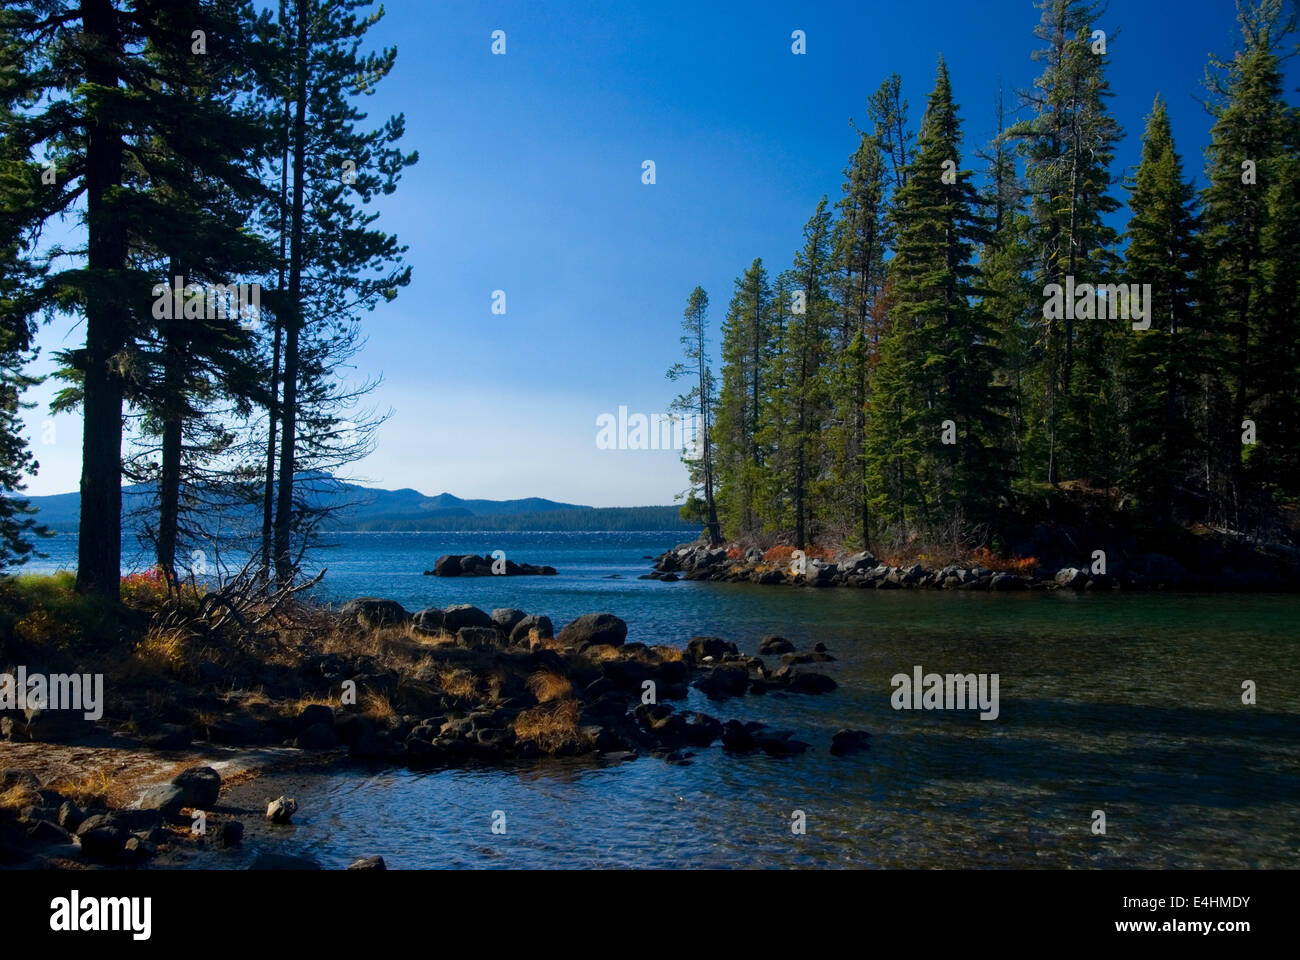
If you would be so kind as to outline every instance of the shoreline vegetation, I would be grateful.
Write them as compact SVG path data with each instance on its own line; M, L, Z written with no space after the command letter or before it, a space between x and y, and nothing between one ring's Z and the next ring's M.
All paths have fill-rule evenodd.
M975 542L958 534L947 540L919 537L904 541L886 540L875 550L832 543L802 549L751 537L711 545L705 530L696 541L680 544L653 559L655 568L641 579L839 586L882 589L917 588L1008 591L1057 589L1171 589L1218 592L1300 590L1300 560L1294 513L1284 510L1285 524L1270 536L1250 535L1223 526L1154 520L1142 511L1125 509L1113 490L1098 490L1075 482L1016 499L1015 510Z
M0 661L51 675L64 671L104 674L103 717L91 722L75 711L4 710L0 762L0 866L138 865L200 849L238 847L246 825L222 805L223 767L245 781L265 766L298 763L398 766L426 770L541 762L550 757L585 757L596 763L622 763L646 756L685 766L698 751L719 747L729 755L761 752L775 759L824 748L837 758L869 749L869 732L843 729L825 743L809 744L757 721L726 720L675 706L694 686L713 701L757 695L810 696L832 693L838 684L822 667L836 659L823 643L802 651L780 636L747 638L743 645L718 637L682 638L678 645L627 642L627 622L609 613L584 614L557 630L548 616L512 609L482 610L467 603L410 612L394 601L359 597L334 610L292 598L252 632L228 618L215 628L203 612L203 587L171 588L159 573L123 577L121 605L76 593L71 574L0 579ZM188 831L197 809L208 818L203 838ZM304 866L280 855L253 866Z

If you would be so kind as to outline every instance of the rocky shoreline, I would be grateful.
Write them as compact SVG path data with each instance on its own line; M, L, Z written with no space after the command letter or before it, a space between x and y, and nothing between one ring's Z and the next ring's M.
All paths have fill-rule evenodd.
M1269 550L1239 551L1234 557L1236 563L1192 567L1162 553L1116 553L1108 560L1101 550L1090 561L1056 567L1038 565L1028 571L995 569L977 564L951 564L933 570L916 563L890 566L866 550L834 561L801 556L773 558L770 552L694 542L681 544L653 559L654 571L639 578L671 582L681 580L817 587L846 587L884 590L907 589L979 590L992 592L1067 590L1295 591L1300 588L1300 554L1288 546L1275 545Z
M322 626L344 634L347 642L302 641L292 650L249 652L224 664L199 665L192 685L175 684L171 703L150 691L133 692L111 704L102 721L42 724L39 714L10 724L0 751L5 802L0 804L0 865L23 867L83 865L135 866L183 862L193 850L237 849L245 823L213 810L224 784L211 765L194 765L195 752L269 750L283 763L294 756L318 764L398 765L423 770L544 762L547 757L588 756L614 764L651 756L673 765L688 765L697 751L718 747L728 755L757 753L780 759L820 748L758 721L726 720L674 706L694 687L713 702L752 695L799 696L829 694L838 687L831 675L809 668L836 660L823 643L803 652L780 636L763 637L750 653L719 637L693 637L683 647L627 642L627 622L609 613L584 614L556 631L549 617L513 609L482 610L466 603L410 613L393 601L359 597L336 612L316 611ZM48 767L57 744L106 744L161 766L191 764L169 782L133 783L132 796L115 803L82 785L70 790ZM869 749L870 733L846 728L819 746L838 758ZM212 814L206 835L195 837L188 830L195 808ZM260 857L252 868L303 867L289 858ZM292 798L279 798L278 816L291 811Z

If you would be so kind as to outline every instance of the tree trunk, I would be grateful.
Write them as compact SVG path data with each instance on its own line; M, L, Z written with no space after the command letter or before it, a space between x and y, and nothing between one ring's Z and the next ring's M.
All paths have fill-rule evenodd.
M85 302L86 336L83 389L83 446L76 590L118 600L120 596L121 531L121 454L124 383L116 361L125 344L127 332L122 321L128 308L114 292L106 296L90 295ZM85 165L88 239L87 267L92 276L111 277L126 267L127 246L124 221L106 204L107 195L122 182L123 144L120 129L96 120L88 123ZM82 0L81 17L84 34L85 74L89 82L102 87L114 87L119 83L115 61L121 54L116 12L110 0Z
M274 532L274 547L277 583L283 588L294 578L290 539L292 527L297 383L299 364L299 332L304 320L301 295L301 283L303 252L307 75L307 3L297 0L296 8L298 61L295 82L295 112L292 136L294 178L291 220L291 250L289 266L289 307L286 327L279 481Z

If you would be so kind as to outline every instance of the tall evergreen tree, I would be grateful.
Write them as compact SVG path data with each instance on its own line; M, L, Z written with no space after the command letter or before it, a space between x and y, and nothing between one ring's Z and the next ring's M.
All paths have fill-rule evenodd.
M189 43L189 55L204 56L203 46L232 40L232 13L246 14L243 6L214 0L191 0L167 10L115 0L32 0L9 5L5 28L26 50L28 61L17 96L31 107L12 117L7 132L20 149L42 155L53 174L21 215L29 225L39 225L79 204L84 210L85 245L79 249L47 251L45 261L70 257L79 264L48 272L22 306L31 315L51 308L77 312L85 318L85 347L64 354L74 386L64 399L79 402L84 417L77 583L79 591L118 596L121 552L121 463L124 407L141 370L140 338L151 326L154 283L142 252L166 249L163 238L178 227L153 191L159 175L155 159L204 143L186 156L194 174L221 182L237 174L220 138L203 139L203 131L221 130L230 120L223 98L181 100L173 87L159 82L158 61L149 51L178 51Z
M831 348L830 330L834 320L831 251L831 209L824 195L803 230L804 242L781 286L785 299L780 308L784 318L779 347L779 371L769 403L770 436L777 439L778 456L771 462L771 479L789 505L781 520L799 548L811 545L817 531L817 497L821 491L824 438L823 429L829 415L829 389L826 364Z
M773 328L772 292L762 260L757 258L735 283L735 290L722 327L721 356L723 364L715 428L719 513L728 537L751 536L759 530L758 486L764 461L758 437L763 398L768 389L767 374L771 359Z
M1262 0L1238 5L1243 47L1230 63L1215 60L1207 80L1212 95L1210 107L1214 120L1206 156L1208 185L1203 194L1208 285L1213 314L1222 328L1222 380L1208 401L1220 426L1212 438L1217 451L1216 464L1228 519L1240 524L1244 511L1256 505L1259 484L1280 481L1295 494L1298 482L1287 466L1296 464L1297 427L1295 265L1297 154L1296 111L1282 99L1281 51L1295 27L1295 13L1287 14L1283 0ZM1256 424L1257 445L1242 444L1243 424L1248 418Z
M378 214L366 208L380 195L392 194L403 170L418 158L395 147L405 128L400 114L367 131L355 99L369 93L394 67L396 49L363 54L361 44L383 12L358 13L369 0L292 0L283 33L285 72L276 90L292 91L293 107L289 122L288 261L285 276L283 332L282 394L277 405L280 442L272 553L276 579L282 586L293 580L302 548L321 519L315 504L322 490L298 487L299 474L347 460L364 451L373 422L358 429L343 423L348 394L332 388L340 353L357 344L356 316L396 297L398 289L410 282L410 268L401 261L405 250L394 237L373 227Z
M1129 284L1151 284L1150 329L1127 334L1136 339L1125 352L1126 423L1129 437L1129 460L1125 485L1158 520L1173 517L1175 493L1196 480L1201 441L1195 420L1198 376L1208 373L1197 316L1198 296L1195 286L1199 271L1198 228L1194 188L1184 177L1181 159L1176 152L1165 104L1158 96L1145 130L1140 164L1127 185L1131 215L1127 230L1126 270Z
M916 156L896 200L897 242L891 269L895 300L891 325L883 343L872 395L874 434L868 442L879 499L899 498L886 515L900 516L909 528L960 535L968 524L990 520L1000 507L1007 488L1002 390L992 382L999 360L995 334L982 307L971 301L982 292L975 285L974 245L988 240L986 220L977 211L980 202L969 171L960 170L960 124L946 66L941 58L918 138Z
M832 254L839 292L838 341L830 362L832 408L828 444L830 449L829 480L831 507L850 526L845 535L866 547L870 540L871 519L868 501L865 440L869 377L879 335L874 323L885 276L884 256L888 239L886 167L881 142L874 134L863 134L845 172L841 198L837 205L839 215L832 232Z
M717 402L715 378L709 365L707 327L708 296L702 287L696 286L690 295L683 316L683 333L681 341L686 359L670 368L667 375L670 380L686 379L692 387L673 401L670 408L674 413L695 418L694 444L684 457L690 469L691 489L688 505L695 502L695 489L703 492L702 511L708 541L712 546L721 542L721 531L714 495L714 465L713 414Z
M1111 194L1109 166L1121 131L1105 105L1111 94L1104 74L1107 60L1103 38L1093 39L1093 22L1102 8L1089 0L1039 0L1042 18L1035 35L1046 44L1033 55L1046 64L1033 89L1022 93L1024 104L1033 110L1033 116L1012 128L1025 159L1040 287L1065 283L1068 276L1089 284L1110 282L1119 267L1113 247L1118 237L1104 217L1119 208ZM1072 310L1063 319L1045 318L1043 331L1044 385L1042 408L1030 425L1045 435L1046 463L1032 465L1036 476L1055 484L1061 477L1082 477L1105 484L1113 480L1116 421L1113 373L1109 361L1115 325L1090 316L1075 319Z

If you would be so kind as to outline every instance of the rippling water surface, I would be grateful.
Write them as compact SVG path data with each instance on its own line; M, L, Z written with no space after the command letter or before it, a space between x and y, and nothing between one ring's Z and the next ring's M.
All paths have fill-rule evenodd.
M329 866L343 866L358 854L382 853L392 867L802 866L1300 867L1300 597L1279 595L1051 594L829 590L636 580L650 565L643 557L673 545L674 534L340 534L325 563L324 600L371 594L399 600L410 609L461 602L547 613L558 625L583 612L610 611L629 621L629 640L683 644L691 635L718 634L753 654L762 635L779 632L801 647L823 640L838 661L817 666L840 683L829 696L750 696L713 704L694 691L683 705L720 717L761 720L814 745L800 758L728 757L715 744L679 768L647 756L627 764L556 760L512 770L350 772L300 776L295 784L301 808L293 841ZM889 678L917 665L927 672L1000 674L1000 717L982 722L974 712L894 711ZM558 577L446 579L421 576L440 553L501 550L519 561L554 564ZM840 727L861 727L875 734L870 752L833 759L826 749ZM1258 705L1240 703L1245 679L1258 685ZM1106 836L1090 832L1095 809L1106 814ZM506 835L491 834L491 815L506 815ZM804 836L790 831L796 809L807 817Z

